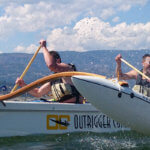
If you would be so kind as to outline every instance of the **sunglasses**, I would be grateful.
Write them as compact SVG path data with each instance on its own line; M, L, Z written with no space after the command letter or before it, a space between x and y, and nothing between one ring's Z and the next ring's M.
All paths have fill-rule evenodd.
M145 62L146 64L150 64L150 59L146 59Z

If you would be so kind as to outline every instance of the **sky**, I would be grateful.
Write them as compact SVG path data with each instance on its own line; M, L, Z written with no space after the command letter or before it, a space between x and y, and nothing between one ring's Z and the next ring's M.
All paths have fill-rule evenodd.
M150 49L150 0L42 0L0 0L0 53L21 53L19 52L28 53L34 53L38 48L40 39L45 39L49 50L64 51L76 51L80 52L96 50L137 50Z

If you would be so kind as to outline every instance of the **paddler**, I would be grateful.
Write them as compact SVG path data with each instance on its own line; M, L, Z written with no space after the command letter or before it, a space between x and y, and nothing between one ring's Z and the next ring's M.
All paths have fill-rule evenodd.
M73 85L70 77L65 77L57 79L56 79L43 85L39 88L36 88L28 92L33 96L37 97L41 97L48 94L51 91L53 98L57 101L63 103L83 103L83 100L79 93ZM66 64L61 62L61 58L58 52L54 51L48 51L46 42L45 40L41 40L40 43L42 47L44 59L47 66L52 72L57 73L69 71L76 71L76 69L75 65L71 64ZM21 87L25 86L26 84L23 79L17 78L16 83L17 84Z
M121 67L121 59L122 57L120 53L119 55L117 55L115 59L117 64L116 71L116 75L119 76L119 79L127 80L134 79L136 80L136 84L134 85L133 90L137 91L137 92L141 93L146 96L150 97L150 80L145 79L145 78L134 70L132 70L126 73L123 73ZM142 63L143 69L142 67L141 72L148 76L149 78L150 76L150 54L145 54L142 58Z

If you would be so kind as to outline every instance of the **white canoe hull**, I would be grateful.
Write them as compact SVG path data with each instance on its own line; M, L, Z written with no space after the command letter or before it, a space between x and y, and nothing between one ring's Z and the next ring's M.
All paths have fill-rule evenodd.
M1 102L0 105L0 137L9 136L21 136L35 134L60 134L74 132L95 132L100 133L111 132L115 132L125 130L130 130L127 128L122 127L122 125L109 118L104 114L100 112L94 107L90 104L89 103L85 104L62 104L58 103L38 102L27 102L9 101L5 101L6 106L5 108Z
M127 87L121 87L117 82L113 82L112 80L97 78L98 77L78 76L74 76L76 77L72 77L73 82L76 87L83 96L94 106L110 117L124 125L142 133L150 135L150 115L149 117L150 111L150 100L140 94L136 93ZM119 93L121 97L118 96Z

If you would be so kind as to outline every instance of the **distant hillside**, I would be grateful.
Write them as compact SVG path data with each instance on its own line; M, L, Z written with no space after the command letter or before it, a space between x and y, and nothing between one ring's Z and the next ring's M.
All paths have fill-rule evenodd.
M123 58L127 60L129 62L136 67L140 69L142 67L141 64L141 58L144 54L149 52L148 50L132 51L110 51L102 50L100 51L78 52L69 52L71 51L60 52L61 58L62 56L62 61L66 63L72 63L76 65L78 70L80 71L96 73L110 77L115 75L115 67L116 65L115 60L115 56L120 53L122 54ZM0 54L0 85L4 83L14 84L15 81L17 77L21 75L26 66L33 55L34 54L14 53L3 53L5 54ZM27 83L29 83L42 77L50 74L51 73L46 66L43 58L43 54L38 54L38 55L35 60L28 72L24 78ZM123 65L123 71L129 71L130 69L127 65Z

